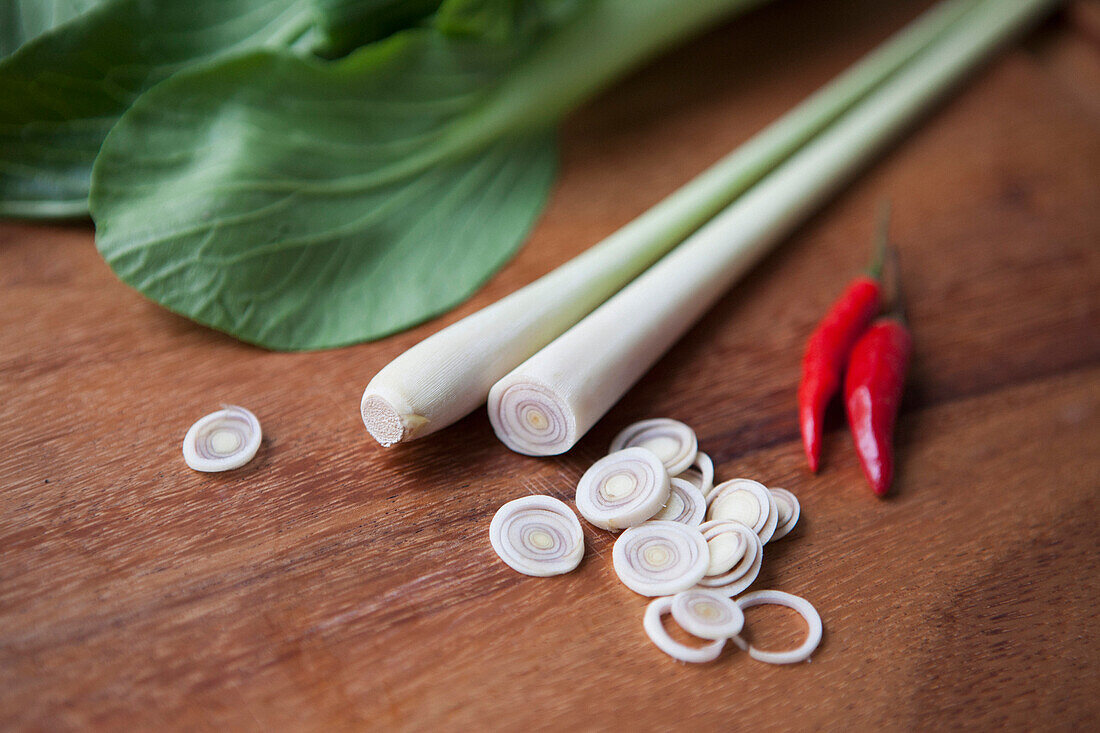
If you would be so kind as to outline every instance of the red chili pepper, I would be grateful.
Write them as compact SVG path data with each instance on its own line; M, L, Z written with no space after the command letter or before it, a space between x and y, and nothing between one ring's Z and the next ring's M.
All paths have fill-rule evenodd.
M910 333L899 317L880 318L861 336L852 349L845 381L845 399L849 424L864 473L876 495L885 496L893 479L893 432L912 346Z
M841 375L854 344L880 309L880 286L877 279L863 275L853 281L826 314L809 339L802 364L802 378L798 393L801 429L806 454L811 470L816 472L819 464L823 418L828 403L841 385Z

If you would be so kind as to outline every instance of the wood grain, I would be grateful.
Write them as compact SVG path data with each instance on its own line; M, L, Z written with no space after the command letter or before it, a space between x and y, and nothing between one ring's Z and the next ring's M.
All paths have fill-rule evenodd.
M541 274L623 224L776 116L917 13L927 2L785 0L711 32L627 79L572 117L564 129L563 177L528 246L469 303L437 322L377 343L316 354L274 354L252 348L166 313L118 283L95 253L90 226L0 225L0 728L35 730L120 729L666 729L679 725L717 729L1095 729L1099 724L1095 607L1100 598L1097 437L1100 433L1100 66L1096 2L1077 2L982 71L738 286L568 456L544 461L513 455L497 443L482 412L430 439L384 452L371 442L357 416L358 397L371 374L414 341ZM769 547L758 586L804 594L820 609L827 633L811 664L774 669L732 651L703 668L675 664L648 643L640 626L645 602L617 582L609 564L611 536L586 526L587 556L577 572L551 580L521 577L495 559L486 535L497 506L527 492L570 498L576 479L626 422L656 414L692 423L723 477L746 475L792 490L803 500L803 522L790 538ZM793 404L802 343L817 318L866 259L876 204L891 198L917 352L900 426L897 494L879 502L865 489L840 420L826 437L824 471L814 478L803 467ZM265 440L254 463L229 475L199 475L184 467L179 443L191 422L224 401L249 406L264 424ZM755 637L764 645L789 644L800 631L796 619L766 607L748 615Z

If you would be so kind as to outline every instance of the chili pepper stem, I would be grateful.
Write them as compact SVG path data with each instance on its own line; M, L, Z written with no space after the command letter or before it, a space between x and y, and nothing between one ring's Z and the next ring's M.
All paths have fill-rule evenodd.
M889 229L891 213L891 201L887 199L880 203L877 220L873 258L867 272L869 277L881 282L884 265L890 248L889 241Z
M888 250L890 278L889 277L891 296L889 302L890 308L883 316L895 319L904 326L908 327L908 321L900 273L900 255L897 247L889 246Z

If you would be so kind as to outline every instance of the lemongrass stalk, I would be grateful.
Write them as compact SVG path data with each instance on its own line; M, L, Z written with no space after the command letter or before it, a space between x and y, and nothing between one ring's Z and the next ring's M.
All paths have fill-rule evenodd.
M531 456L565 453L743 273L790 232L901 131L1006 38L1056 4L1057 0L985 0L954 28L673 251L565 333L494 385L489 396L489 417L498 436L511 449Z
M657 260L935 40L975 6L979 0L950 0L925 14L871 54L745 144L608 238L540 279L416 344L381 370L368 384L361 402L361 415L371 435L384 446L421 437L451 424L483 404L493 383L570 327Z

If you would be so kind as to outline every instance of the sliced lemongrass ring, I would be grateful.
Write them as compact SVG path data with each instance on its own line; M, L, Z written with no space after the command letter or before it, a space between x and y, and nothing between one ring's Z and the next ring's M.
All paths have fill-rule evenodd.
M686 480L679 478L671 478L670 483L670 492L666 505L651 518L655 520L664 520L677 522L696 527L702 523L706 510L706 502L700 490Z
M769 489L767 492L769 514L764 526L758 533L762 543L766 544L771 540L777 527L778 517L778 507L774 496Z
M697 487L705 498L713 490L714 468L712 459L704 452L698 450L695 460L691 466L676 477L687 480Z
M235 469L245 465L255 456L262 439L260 423L254 414L243 407L227 405L223 409L205 416L192 425L186 434L183 445L183 455L188 466L197 471L206 472L217 472Z
M708 542L708 550L714 541L727 533L737 533L745 543L746 549L737 563L727 572L723 574L708 575L699 581L699 585L717 591L729 597L735 596L750 586L758 577L763 557L763 545L758 535L745 525L733 520L719 520L705 523L700 528Z
M737 566L745 564L742 573L746 572L755 552L754 537L758 542L758 536L742 523L731 520L711 520L702 524L699 528L708 544L709 561L706 576L716 577L728 574Z
M693 430L684 423L668 418L657 418L640 421L629 426L619 433L612 441L610 451L614 452L631 447L642 447L650 450L658 456L672 477L681 473L693 464L698 449L696 436Z
M707 520L735 520L743 523L759 534L766 528L771 512L771 498L766 487L758 482L742 478L738 478L723 482L714 488L708 499Z
M669 595L691 588L704 577L709 558L706 542L698 528L671 521L653 521L625 530L613 545L613 564L616 574L627 587L640 595L651 596Z
M495 513L490 526L490 542L499 557L512 568L523 574L542 577L563 574L575 569L583 557L584 547L582 530L578 519L565 503L552 497L535 495L523 497L506 503Z
M781 488L769 489L777 506L778 519L776 528L770 540L775 541L787 535L797 523L800 517L800 504L797 498L791 492Z
M750 656L759 661L774 664L791 664L807 660L821 641L823 629L821 619L815 608L807 601L799 596L775 590L762 590L746 594L735 601L743 610L755 606L768 604L785 606L798 612L806 621L808 628L806 639L800 646L792 650L777 652L760 650L746 642L738 636L731 637L740 648L747 650Z
M668 634L662 622L662 616L671 611L672 599L668 597L660 597L649 603L644 614L643 627L652 642L662 651L678 660L691 663L703 663L712 661L719 656L726 642L724 638L713 641L701 647L691 647L672 639Z
M607 455L595 463L582 475L577 487L576 502L578 510L587 521L602 529L618 530L637 525L649 519L667 504L670 491L670 482L668 474L659 458L649 450L638 446Z
M676 621L685 631L700 638L716 640L730 638L740 633L744 625L744 615L739 605L725 595L709 590L696 588L679 593L672 597L671 606L671 614Z

